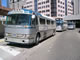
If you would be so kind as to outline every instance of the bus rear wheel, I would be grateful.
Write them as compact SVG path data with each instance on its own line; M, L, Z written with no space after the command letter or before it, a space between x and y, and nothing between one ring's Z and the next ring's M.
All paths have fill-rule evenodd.
M53 30L52 36L53 34L53 37L56 33L56 30Z

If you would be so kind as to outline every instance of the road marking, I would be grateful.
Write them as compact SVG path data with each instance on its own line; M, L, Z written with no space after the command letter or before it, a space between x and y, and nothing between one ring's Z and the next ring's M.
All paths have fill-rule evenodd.
M19 53L20 55L20 52L11 48L8 46L0 46L0 50L1 49L13 55L14 56L18 55Z
M4 42L4 39L0 39L0 42Z
M1 58L0 56L0 60L4 60Z

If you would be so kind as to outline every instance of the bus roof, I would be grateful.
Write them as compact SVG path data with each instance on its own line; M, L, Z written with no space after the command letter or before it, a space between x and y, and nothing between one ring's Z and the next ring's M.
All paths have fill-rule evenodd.
M56 19L48 16L42 15L43 17L53 20L54 20Z
M34 15L39 16L47 18L52 20L56 20L54 18L43 15L34 11L26 9L16 9L18 10L13 10L9 12L8 11L8 15L13 14L36 14Z
M9 12L8 11L8 15L13 14L33 14L37 15L42 16L41 14L31 10L25 9L16 9L18 10L13 10Z

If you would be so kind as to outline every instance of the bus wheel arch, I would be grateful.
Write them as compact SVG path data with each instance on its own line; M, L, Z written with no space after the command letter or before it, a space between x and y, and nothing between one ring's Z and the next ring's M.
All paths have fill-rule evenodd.
M39 31L36 35L35 42L35 44L38 44L41 36L41 35Z
M39 31L36 35L40 35L38 36L41 37L41 35Z

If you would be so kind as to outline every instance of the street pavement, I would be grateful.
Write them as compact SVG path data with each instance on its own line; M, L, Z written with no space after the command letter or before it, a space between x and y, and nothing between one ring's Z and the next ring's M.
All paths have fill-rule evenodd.
M13 44L11 45L3 41L5 40L3 38L1 42L0 40L0 60L80 60L80 33L78 33L78 29L75 30L69 30L62 32L57 32L56 35L49 38L41 42L37 45L36 46L30 45L32 46L25 45Z

